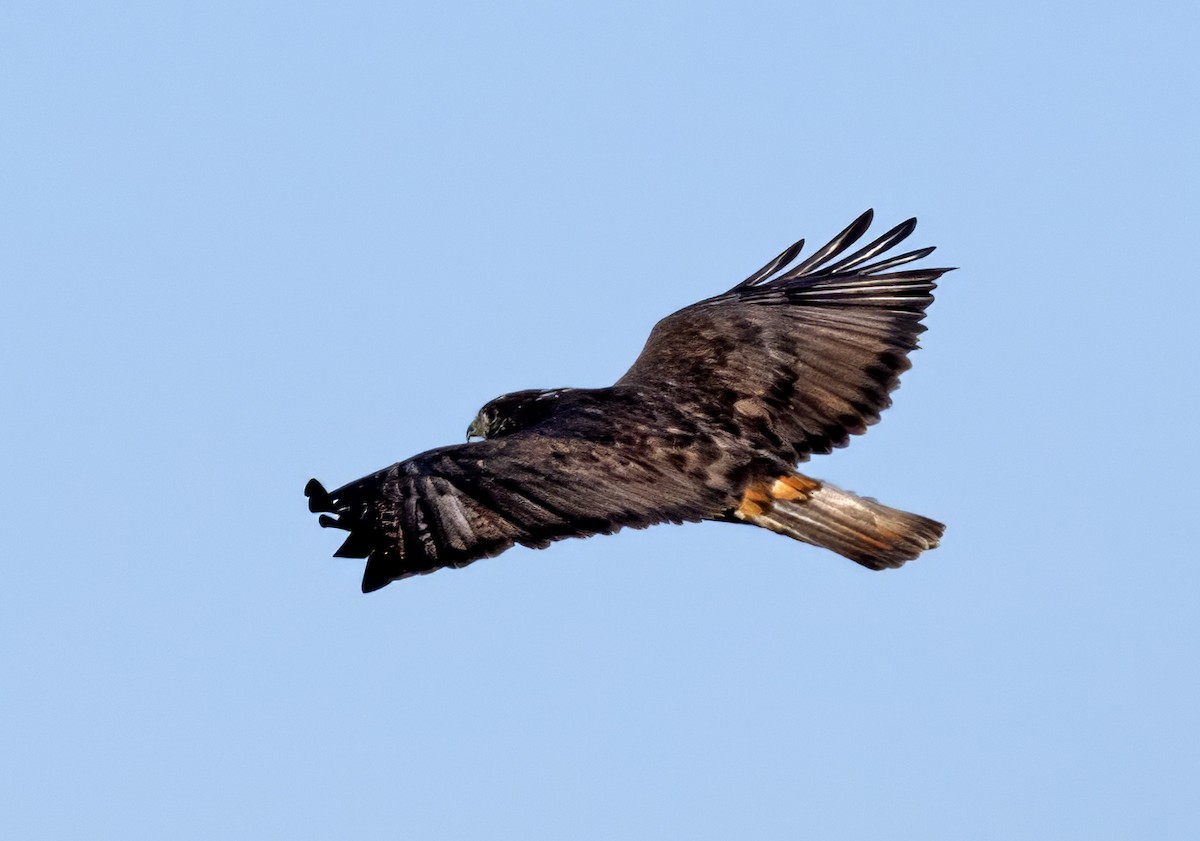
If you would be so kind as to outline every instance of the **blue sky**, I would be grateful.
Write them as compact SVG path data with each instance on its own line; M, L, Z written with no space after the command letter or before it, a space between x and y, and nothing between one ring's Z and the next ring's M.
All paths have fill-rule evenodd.
M0 590L0 834L8 838L1131 838L1194 838L1200 832L1195 510L1197 121L1196 13L1189 4L574 4L12 3L0 11L0 266L6 403L2 460L6 584ZM950 524L943 547L899 571L879 574L774 535L709 524L571 541L359 594L360 563L329 558L339 539L317 528L300 492L310 475L336 485L433 446L456 442L481 403L514 388L607 385L626 369L657 318L735 283L797 237L826 238L870 205L882 226L919 215L915 244L941 246L932 261L962 267L941 284L922 349L882 423L847 449L809 464L812 474Z

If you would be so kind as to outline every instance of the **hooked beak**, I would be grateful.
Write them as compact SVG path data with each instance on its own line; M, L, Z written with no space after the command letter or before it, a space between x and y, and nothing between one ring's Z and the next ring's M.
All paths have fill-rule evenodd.
M467 430L467 441L468 443L475 439L483 439L486 437L484 433L483 426L478 416L469 426Z

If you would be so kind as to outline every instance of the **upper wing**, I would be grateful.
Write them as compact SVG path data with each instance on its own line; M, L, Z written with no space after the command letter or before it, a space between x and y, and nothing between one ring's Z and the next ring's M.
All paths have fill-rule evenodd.
M681 310L656 324L639 358L617 384L671 389L678 400L710 414L724 413L761 434L781 455L796 462L846 444L850 435L861 433L892 403L888 393L897 387L900 374L911 366L907 358L924 328L920 323L943 268L887 271L930 254L931 247L870 263L912 233L917 220L911 218L850 255L831 263L863 235L873 219L870 209L832 240L804 261L788 269L803 247L803 239L729 291Z
M362 591L370 592L394 580L447 567L460 567L480 558L494 556L517 543L540 549L553 540L613 532L627 525L638 528L661 522L697 521L719 509L724 497L716 479L703 482L703 453L664 453L657 432L635 421L625 426L624 439L600 444L583 436L522 432L501 438L432 450L329 493L314 478L305 489L311 511L335 515L321 517L321 525L349 530L350 534L335 556L367 559Z

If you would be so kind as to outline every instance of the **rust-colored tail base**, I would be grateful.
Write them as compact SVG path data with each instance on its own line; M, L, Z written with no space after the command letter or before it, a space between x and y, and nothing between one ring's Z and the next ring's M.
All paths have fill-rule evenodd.
M778 479L766 487L748 489L740 506L732 515L738 520L760 526L795 539L828 549L873 570L898 567L927 550L937 546L945 528L943 524L927 518L892 508L825 483L796 474Z

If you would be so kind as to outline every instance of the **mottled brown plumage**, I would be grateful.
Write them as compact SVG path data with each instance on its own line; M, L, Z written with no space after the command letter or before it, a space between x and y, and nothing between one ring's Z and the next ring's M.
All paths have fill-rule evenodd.
M314 478L305 489L311 511L322 512L321 524L351 532L336 556L367 559L362 590L370 592L398 579L493 556L516 544L540 548L552 541L662 523L713 520L748 523L830 549L872 569L894 567L937 545L942 524L865 499L796 473L794 465L846 443L880 418L924 328L920 323L942 269L891 270L930 254L932 247L870 262L912 233L916 220L908 220L859 250L835 262L870 226L869 210L823 248L795 266L802 240L728 292L685 308L659 322L632 368L610 388L521 391L487 403L468 432L485 440L428 451L329 493Z

